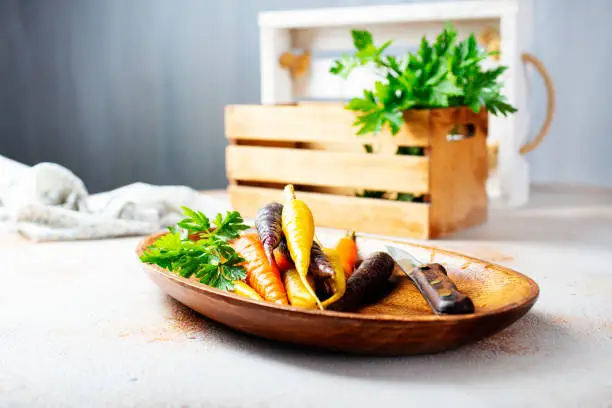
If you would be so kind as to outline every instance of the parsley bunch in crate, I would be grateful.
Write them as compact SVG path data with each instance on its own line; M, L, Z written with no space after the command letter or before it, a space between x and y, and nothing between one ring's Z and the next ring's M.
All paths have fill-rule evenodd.
M502 93L502 84L499 78L508 67L501 66L488 70L482 69L481 62L495 53L481 50L473 33L463 41L458 41L456 32L451 24L447 25L432 44L423 36L417 53L410 52L403 58L382 54L393 43L389 41L379 47L375 45L370 31L352 30L352 36L356 52L352 55L344 55L334 63L329 72L347 78L355 68L373 63L381 79L375 82L373 89L365 89L362 97L353 98L347 105L347 109L360 112L354 125L359 127L357 135L376 134L387 124L394 135L398 133L404 121L403 112L409 109L428 109L467 106L477 113L483 108L495 115L501 114L505 116L516 111Z

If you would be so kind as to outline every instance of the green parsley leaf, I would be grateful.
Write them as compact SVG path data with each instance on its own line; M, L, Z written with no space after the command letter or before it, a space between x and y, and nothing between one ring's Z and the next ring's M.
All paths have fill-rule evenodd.
M199 211L194 211L184 206L180 208L182 208L186 217L176 225L190 232L197 232L208 231L210 228L210 221L206 215Z
M373 45L373 38L371 33L365 30L352 30L351 34L352 34L353 41L354 45L357 50L362 50L369 46L369 45Z
M388 41L385 43L377 49L377 57L381 57L383 53L392 43L392 41Z
M338 75L345 79L347 78L353 69L359 66L360 62L355 58L351 56L347 55L342 55L340 59L335 61L329 71L333 74Z
M415 197L415 195L410 193L399 193L397 196L396 200L399 201L411 202L414 201Z
M347 109L357 111L361 111L368 112L378 107L376 103L369 99L359 98L356 97L350 100L346 107Z
M376 81L374 94L375 96L382 105L387 105L391 96L392 89L386 86L380 81Z
M229 212L229 210L223 218L219 213L213 222L216 227L214 234L217 237L225 238L227 240L233 239L238 237L240 232L249 228L248 226L243 224L244 220L243 219L238 211Z
M432 93L442 95L447 98L450 96L458 96L463 94L463 90L449 79L441 81L432 88ZM447 105L445 103L443 106Z
M161 250L180 250L181 246L181 238L179 232L171 232L161 237L156 241L157 247Z
M380 191L364 190L364 192L362 193L356 193L357 198L358 197L367 198L383 198L385 193L384 191Z
M356 52L355 56L361 65L363 65L369 62L374 60L379 54L378 50L373 43L368 45Z
M142 262L154 264L187 278L194 276L199 279L201 283L223 290L233 290L233 281L246 279L246 271L241 264L245 261L233 248L228 241L239 236L241 231L250 228L243 223L241 215L236 211L226 212L225 216L218 213L213 222L216 228L211 232L209 219L201 212L182 207L186 218L177 223L177 227L169 227L170 232L158 239L139 256ZM200 239L192 242L187 233L182 239L179 227L189 233L198 232Z
M358 136L372 133L375 134L379 133L381 131L384 121L382 114L384 112L377 110L358 117L355 122L355 125L361 126L357 133Z
M404 155L423 156L424 154L424 149L423 147L413 146L398 146L396 153L398 155Z
M387 111L382 113L383 121L388 124L390 128L393 135L397 134L400 131L401 127L404 123L403 115L401 111L392 112Z

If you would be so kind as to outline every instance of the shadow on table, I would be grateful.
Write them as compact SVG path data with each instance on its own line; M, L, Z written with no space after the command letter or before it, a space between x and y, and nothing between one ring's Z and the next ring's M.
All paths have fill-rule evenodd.
M579 243L583 245L600 245L604 242L608 241L612 230L612 205L608 208L595 208L578 210L574 209L549 209L538 211L531 210L525 211L517 210L513 213L492 211L488 221L483 225L463 230L439 239L441 241L511 241L527 242L532 241L541 241L565 243Z
M454 350L431 355L400 357L378 357L350 355L314 350L267 340L237 332L222 325L212 322L172 299L167 299L180 314L189 314L196 328L199 323L204 329L214 325L213 335L225 346L246 354L251 358L259 358L337 376L372 380L403 382L407 381L467 383L496 378L509 379L523 375L526 371L546 373L559 369L565 360L576 358L581 351L578 342L561 319L535 312L531 312L504 331L477 343Z
M583 187L535 186L528 204L517 208L504 208L492 202L489 208L488 222L480 226L464 230L440 239L444 241L471 240L520 241L579 242L585 244L598 244L609 239L609 232L612 228L612 190Z

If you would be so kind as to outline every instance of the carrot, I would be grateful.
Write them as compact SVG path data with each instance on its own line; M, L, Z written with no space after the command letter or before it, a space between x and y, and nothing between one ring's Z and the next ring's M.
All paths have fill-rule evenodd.
M243 264L247 273L247 282L264 300L287 306L288 302L285 290L278 269L270 265L260 240L257 233L245 233L238 238L232 241L232 247L246 260Z
M295 269L291 268L284 273L283 279L290 304L293 306L308 308L315 308L317 304L316 298L311 295L309 290L304 286L298 273ZM309 282L309 286L312 287L312 282Z
M331 285L333 294L321 304L326 307L339 300L340 300L345 293L346 287L346 280L343 269L342 264L338 252L334 249L329 248L325 248L324 252L330 261L331 264L335 271L333 280L331 281Z
M317 285L321 286L323 291L329 296L334 292L329 283L335 278L335 272L328 258L317 242L313 241L311 251L309 268L307 276L313 278ZM281 235L281 242L274 251L275 260L280 270L284 271L295 267L287 246L287 243L284 235Z
M320 245L314 240L311 252L309 274L313 276L316 283L316 289L325 296L330 297L334 292L333 283L336 277L335 275L335 271L328 257L324 252Z
M309 271L315 278L324 279L334 278L335 271L330 262L324 251L316 241L312 243Z
M248 298L255 300L263 300L261 296L252 288L246 283L242 281L233 281L234 288L233 293Z
M276 264L281 271L285 271L291 268L294 268L294 264L291 258L287 244L286 239L281 235L281 240L278 246L274 250L273 252Z
M385 252L374 252L367 257L360 265L355 272L346 282L346 290L344 296L329 307L330 310L354 311L364 304L367 299L383 289L385 284L389 279L393 271L395 263L392 257Z
M258 212L254 223L265 252L269 262L274 266L276 266L273 250L279 245L281 239L282 229L281 218L282 220L282 204L275 202L271 202L260 209Z
M310 264L310 258L314 235L314 221L312 213L308 207L302 200L296 199L293 185L289 184L284 188L285 196L285 203L282 212L282 227L289 251L294 262L302 283L316 300L317 305L322 309L322 306L313 289L308 284L306 278Z
M337 251L341 261L345 275L347 279L352 275L354 270L358 255L358 250L355 239L355 231L347 231L346 236L340 239L337 244L335 249Z

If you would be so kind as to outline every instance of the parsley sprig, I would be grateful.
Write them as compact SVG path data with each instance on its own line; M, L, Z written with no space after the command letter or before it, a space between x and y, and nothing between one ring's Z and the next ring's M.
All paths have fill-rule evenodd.
M387 124L393 134L397 134L404 122L403 111L410 109L425 109L467 106L477 113L483 108L495 115L501 114L505 116L516 111L502 93L502 84L498 79L508 67L502 66L484 71L480 63L495 53L482 50L478 47L474 33L462 42L457 42L457 34L452 24L448 24L432 44L423 36L417 53L410 52L403 58L383 54L392 42L390 40L377 48L370 32L362 30L352 30L353 43L357 51L352 55L343 54L330 69L331 73L347 78L355 68L369 64L374 64L381 79L375 82L373 89L365 89L362 97L353 98L347 105L347 109L361 112L353 125L359 126L358 135L377 133Z
M187 278L194 276L198 278L200 282L222 290L232 290L234 280L244 280L246 276L245 268L240 264L245 261L230 245L229 241L239 236L241 231L250 228L243 221L240 213L236 211L228 212L224 215L218 213L212 222L215 228L211 230L211 220L202 212L183 207L185 218L178 222L177 227L169 227L169 232L154 242L140 257L141 261L158 265ZM197 240L190 239L196 234Z

